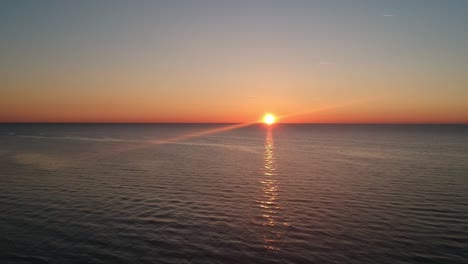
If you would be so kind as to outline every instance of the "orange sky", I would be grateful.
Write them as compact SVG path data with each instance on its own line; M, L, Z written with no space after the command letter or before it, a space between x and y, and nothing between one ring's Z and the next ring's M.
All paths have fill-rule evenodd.
M308 123L468 123L468 94L466 14L457 6L443 5L435 1L422 6L402 1L383 6L373 2L347 4L330 1L316 2L279 1L266 5L250 2L207 4L192 5L175 2L135 3L134 8L116 3L96 4L91 1L65 3L44 1L43 5L13 3L0 10L0 56L0 122L208 122L241 123L259 120L266 111L282 116L279 122ZM434 19L433 11L449 9L444 19ZM388 14L399 9L398 14Z

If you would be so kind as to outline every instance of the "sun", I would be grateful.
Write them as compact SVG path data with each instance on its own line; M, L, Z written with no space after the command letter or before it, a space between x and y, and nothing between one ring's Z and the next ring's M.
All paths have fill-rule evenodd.
M276 119L276 118L273 114L269 113L268 113L266 114L265 114L263 118L263 122L268 125L271 125L275 123Z

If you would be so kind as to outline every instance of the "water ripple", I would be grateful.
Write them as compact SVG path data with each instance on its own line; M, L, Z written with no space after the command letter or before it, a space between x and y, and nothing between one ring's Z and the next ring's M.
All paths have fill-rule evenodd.
M457 131L421 129L420 133L360 128L279 126L270 131L258 126L177 144L168 144L154 148L144 148L118 155L100 156L96 159L83 161L78 157L107 152L117 145L139 143L153 139L153 133L172 133L171 126L58 126L32 125L22 130L8 126L6 136L0 136L0 182L0 263L468 263L468 185L466 181L468 134ZM41 130L44 136L24 137L14 135L39 135Z

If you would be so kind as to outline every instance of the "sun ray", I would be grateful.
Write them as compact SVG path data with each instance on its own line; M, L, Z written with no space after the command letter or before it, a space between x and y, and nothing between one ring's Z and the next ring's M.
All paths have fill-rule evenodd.
M141 149L153 147L159 145L169 144L190 139L223 132L241 128L257 124L257 122L250 122L248 123L233 124L226 126L198 131L178 136L171 137L160 139L151 140L140 144L125 146L119 148L115 148L104 152L100 152L82 159L84 161L95 160L99 158L107 157L116 155L131 151L139 150Z
M227 126L215 128L193 132L188 134L150 141L140 144L114 149L104 152L100 152L82 159L81 161L95 160L99 158L120 154L131 151L152 147L156 145L162 145L204 136L223 132L237 129L257 124L260 122L255 121L251 122L236 124L232 124ZM308 114L325 111L338 108L345 107L368 101L375 98L367 98L341 103L317 107L311 110L305 111L282 115L279 116L280 119ZM266 113L261 121L261 122L270 125L276 122L278 118L270 113ZM271 115L271 117L267 116Z

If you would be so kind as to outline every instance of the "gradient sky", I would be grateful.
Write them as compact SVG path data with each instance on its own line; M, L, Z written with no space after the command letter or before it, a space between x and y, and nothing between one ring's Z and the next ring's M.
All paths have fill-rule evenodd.
M468 1L442 0L347 1L279 1L206 1L202 0L130 1L14 1L0 1L0 122L247 122L259 119L265 111L287 116L280 121L287 122L468 123Z

